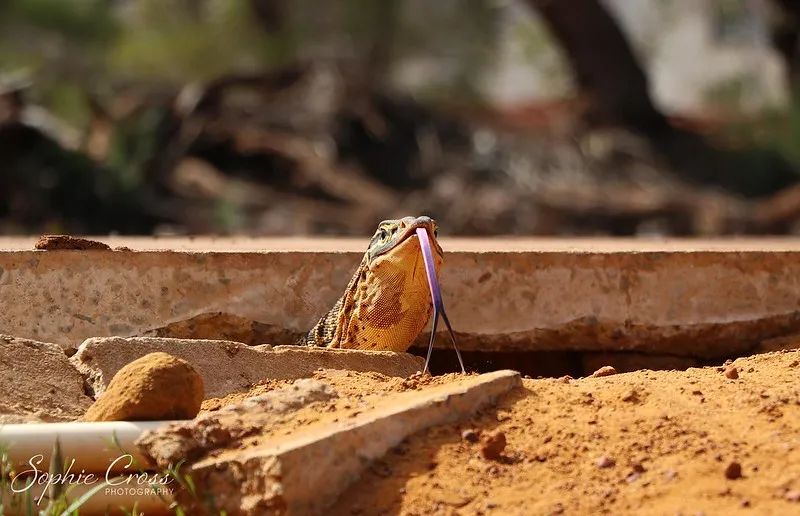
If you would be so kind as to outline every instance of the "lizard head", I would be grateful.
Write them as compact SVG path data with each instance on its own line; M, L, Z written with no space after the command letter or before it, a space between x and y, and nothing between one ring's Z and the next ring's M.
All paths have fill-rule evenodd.
M408 216L400 219L386 220L381 222L371 240L367 252L369 263L379 262L390 254L395 260L401 256L411 258L416 261L419 257L420 249L416 234L417 227L427 229L433 247L434 255L441 259L442 250L437 240L438 232L438 226L432 218L425 216L416 217Z

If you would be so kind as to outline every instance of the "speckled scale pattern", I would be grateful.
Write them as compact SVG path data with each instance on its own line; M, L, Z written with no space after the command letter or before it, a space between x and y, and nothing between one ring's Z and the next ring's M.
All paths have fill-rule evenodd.
M308 334L305 343L311 345L341 348L375 350L406 351L429 321L433 310L418 238L414 236L403 241L387 253L370 260L368 250L341 298ZM442 262L441 254L433 253L437 274Z

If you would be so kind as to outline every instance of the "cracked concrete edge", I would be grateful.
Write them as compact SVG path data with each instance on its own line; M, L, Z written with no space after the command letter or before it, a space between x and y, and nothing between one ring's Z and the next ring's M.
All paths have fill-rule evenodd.
M631 245L620 251L590 251L446 252L441 281L449 316L463 343L462 349L503 351L612 349L693 356L705 348L716 358L756 346L762 340L800 332L800 251L798 247L757 250L683 250L637 251L643 244ZM306 332L341 294L361 256L354 252L231 252L0 251L0 332L37 340L57 343L68 349L93 336L133 336L210 312L223 312L263 324L269 344L287 344L288 335Z
M150 337L99 337L88 339L81 344L76 354L68 360L83 376L96 397L103 393L113 376L125 365L149 353L164 352L189 362L203 378L206 398L223 397L231 392L244 391L260 381L268 379L288 380L309 377L319 368L361 371L372 371L395 377L406 377L422 369L424 362L421 358L409 354L384 351L334 350L296 346L250 346L237 342L217 340L181 339Z
M302 436L272 446L268 445L254 450L242 450L234 455L203 459L191 466L191 474L200 489L209 489L215 493L219 509L238 514L323 514L326 507L333 503L344 489L357 479L370 462L382 456L409 436L430 427L464 419L483 407L496 402L498 398L521 385L520 374L514 371L502 370L419 391L398 394L388 397L375 407L345 422L311 429ZM214 486L218 481L230 486L240 486L239 491L222 499Z

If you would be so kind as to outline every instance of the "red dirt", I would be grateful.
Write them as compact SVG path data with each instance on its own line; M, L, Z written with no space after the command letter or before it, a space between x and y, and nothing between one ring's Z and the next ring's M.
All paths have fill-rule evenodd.
M35 244L35 249L40 250L110 250L111 248L106 244L98 241L64 235L42 235Z
M470 421L434 428L412 437L375 465L343 495L329 514L664 514L800 514L800 351L756 355L733 362L739 378L731 379L724 368L693 368L686 371L641 371L597 378L524 380L524 387L506 397L496 408L482 412ZM507 443L501 453L485 458L486 436L502 432Z

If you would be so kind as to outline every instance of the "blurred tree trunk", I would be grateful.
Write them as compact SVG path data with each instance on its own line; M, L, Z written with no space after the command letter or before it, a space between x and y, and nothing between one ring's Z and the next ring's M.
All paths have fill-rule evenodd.
M267 32L276 32L282 29L284 25L286 14L286 6L283 0L250 0L251 7L258 21Z
M664 116L655 106L650 95L647 75L640 66L625 36L601 0L527 0L528 5L539 13L568 59L581 94L589 98L588 122L593 125L606 124L621 126L648 138L651 144L670 165L670 172L688 181L719 187L748 196L768 195L797 181L797 175L782 156L769 154L768 166L759 168L759 162L767 162L766 158L759 160L754 158L753 152L735 152L720 150L710 145L699 135L672 127ZM800 10L800 0L773 0L793 10Z
M590 122L622 125L647 134L659 133L669 128L666 119L656 108L650 96L647 76L639 65L629 44L616 22L599 0L527 0L529 5L540 14L566 55L581 93L588 97L590 104L588 116Z
M781 19L776 20L772 29L772 43L783 59L785 64L790 86L794 88L800 88L800 0L772 0Z

